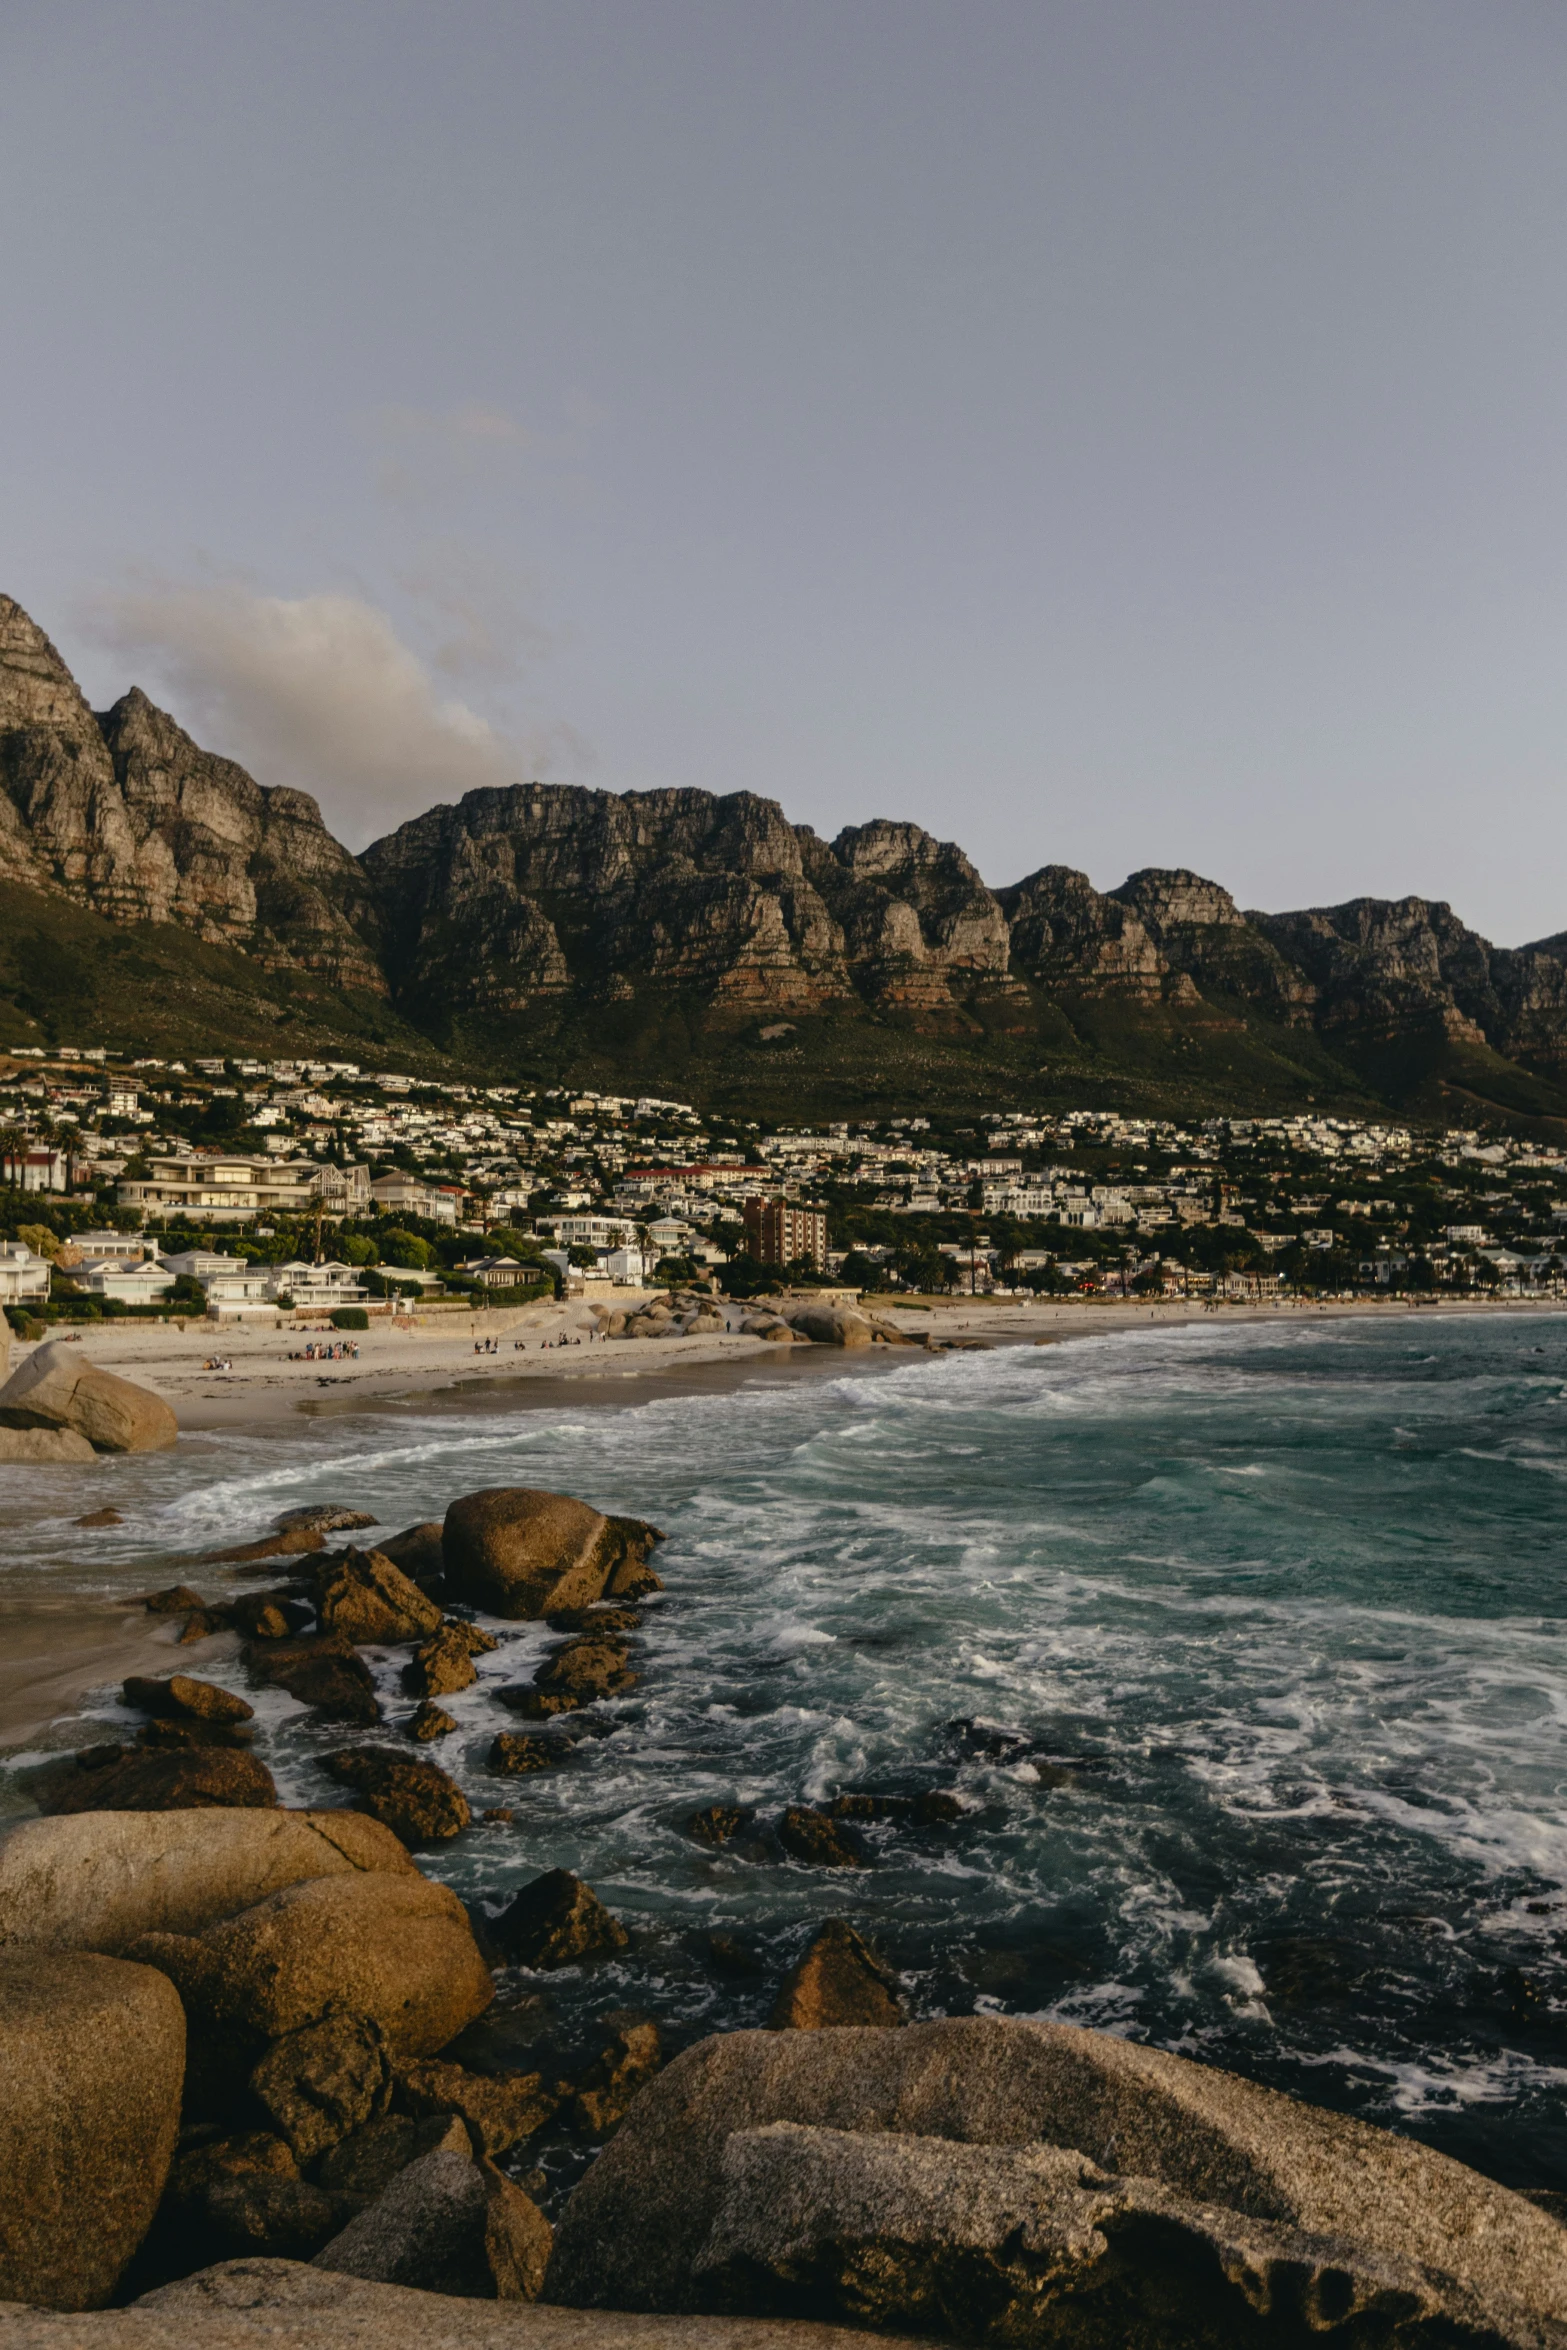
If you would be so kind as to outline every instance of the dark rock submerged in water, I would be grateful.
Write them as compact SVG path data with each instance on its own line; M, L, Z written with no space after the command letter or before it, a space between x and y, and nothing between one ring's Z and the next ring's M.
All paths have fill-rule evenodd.
M1524 2199L1418 2144L1160 2051L1065 2025L967 2018L886 2032L743 2032L699 2042L649 2085L564 2211L548 2281L549 2298L585 2307L678 2311L745 2306L787 2316L808 2300L814 2315L972 2333L978 2308L995 2314L999 2339L1110 2348L1146 2340L1164 2350L1210 2350L1219 2342L1295 2344L1338 2328L1345 2343L1560 2345L1567 2298L1567 2231Z
M631 1939L624 1926L606 1909L595 1893L567 1870L554 1870L532 1881L489 1925L496 1944L518 1965L545 1970L572 1964L580 1959L626 1949Z
M906 2021L895 1974L869 1945L845 1920L828 1920L783 1983L770 2020L775 2030L818 2030L828 2028L896 2027Z
M470 1823L471 1809L457 1782L430 1759L410 1757L394 1748L346 1748L326 1758L325 1766L334 1778L358 1791L370 1813L412 1847L443 1841L460 1833Z
M331 1719L366 1727L379 1722L380 1713L371 1672L343 1634L326 1632L256 1644L246 1649L245 1664L254 1682L278 1686Z

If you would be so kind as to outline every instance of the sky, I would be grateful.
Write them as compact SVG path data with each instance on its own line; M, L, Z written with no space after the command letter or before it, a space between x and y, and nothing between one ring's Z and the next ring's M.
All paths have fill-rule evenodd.
M135 682L262 781L309 788L352 846L476 785L539 777L605 789L755 790L823 833L889 815L960 841L993 886L1063 861L1107 888L1141 865L1188 865L1273 911L1364 894L1437 896L1502 944L1567 926L1567 9L1545 0L546 0L0 0L0 583L47 629L99 707Z

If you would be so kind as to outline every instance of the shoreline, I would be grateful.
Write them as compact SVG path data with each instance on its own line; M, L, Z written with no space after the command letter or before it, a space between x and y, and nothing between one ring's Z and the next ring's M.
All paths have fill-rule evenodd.
M154 1390L174 1408L182 1435L241 1427L277 1429L295 1419L405 1406L472 1403L497 1392L527 1409L539 1384L586 1383L582 1401L624 1401L626 1382L647 1387L694 1369L831 1364L839 1373L884 1360L907 1360L914 1349L783 1348L732 1328L721 1336L605 1340L589 1335L593 1318L576 1301L451 1318L460 1328L384 1323L361 1333L291 1330L105 1324L79 1339L86 1359ZM1058 1344L1119 1331L1350 1319L1567 1312L1561 1300L1347 1300L1318 1304L1161 1302L933 1300L910 1306L891 1298L870 1308L915 1340L982 1340L993 1346ZM346 1337L359 1346L358 1360L290 1362L308 1342ZM233 1363L229 1371L209 1371L203 1366L212 1355ZM483 1338L498 1343L493 1356L474 1351ZM29 1350L13 1351L13 1370Z

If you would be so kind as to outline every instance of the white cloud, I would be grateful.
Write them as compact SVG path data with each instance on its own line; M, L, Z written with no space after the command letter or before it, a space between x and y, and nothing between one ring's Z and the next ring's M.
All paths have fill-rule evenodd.
M99 597L89 624L96 637L140 663L143 683L207 749L235 758L265 784L287 784L316 795L329 825L356 848L423 810L476 787L535 779L560 761L583 764L582 748L564 728L520 740L504 735L462 701L442 696L424 662L399 636L387 613L353 594L318 594L292 599L263 595L239 581L194 584L151 579Z

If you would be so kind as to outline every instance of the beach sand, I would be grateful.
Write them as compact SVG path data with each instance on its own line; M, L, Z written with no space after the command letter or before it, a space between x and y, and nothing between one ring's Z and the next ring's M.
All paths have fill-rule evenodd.
M626 1400L625 1381L687 1372L694 1364L732 1364L738 1369L807 1359L805 1347L786 1349L739 1332L745 1308L729 1308L732 1329L723 1336L602 1341L585 1305L573 1303L375 1323L357 1334L358 1359L325 1362L289 1360L311 1342L330 1343L344 1335L325 1329L252 1329L193 1321L185 1326L107 1323L68 1341L101 1365L164 1395L185 1431L275 1423L297 1413L369 1408L443 1394L455 1399L531 1382L588 1378L604 1399ZM1559 1302L1443 1301L1435 1308L1417 1308L1404 1301L1346 1301L1320 1307L1294 1304L1201 1306L1186 1302L988 1300L983 1297L909 1304L873 1298L866 1303L916 1340L982 1339L994 1344L1054 1343L1111 1330L1203 1323L1414 1313L1561 1310ZM810 1349L845 1370L868 1360L864 1350ZM222 1372L203 1368L213 1356L233 1365ZM493 1354L474 1351L483 1338L497 1343ZM635 1294L616 1292L614 1304L635 1304ZM16 1349L13 1369L28 1350Z

